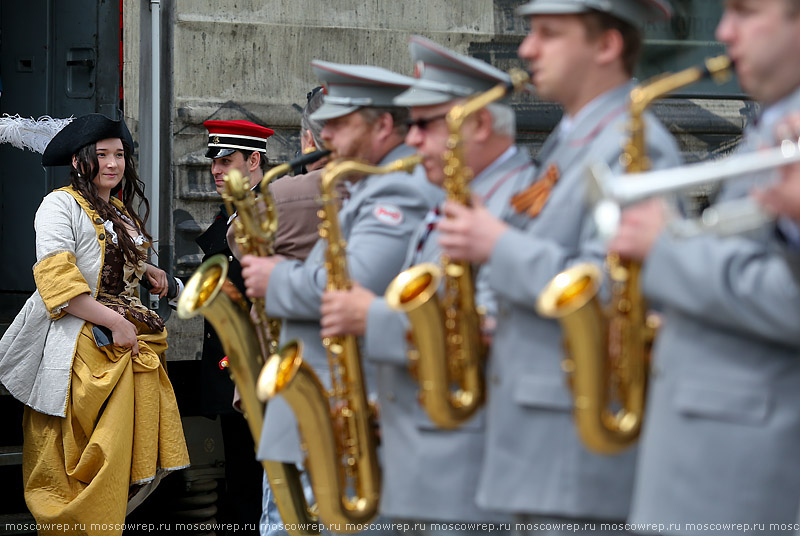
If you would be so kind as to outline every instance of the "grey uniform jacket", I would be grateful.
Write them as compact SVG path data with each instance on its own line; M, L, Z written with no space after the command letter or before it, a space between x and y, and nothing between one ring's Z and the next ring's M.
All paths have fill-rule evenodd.
M483 452L485 417L483 410L456 430L442 430L432 423L418 401L418 385L408 372L406 335L408 320L405 314L390 309L383 298L376 298L370 307L365 338L365 356L377 364L378 392L381 411L383 486L380 513L393 518L451 521L504 521L503 517L476 507L474 496ZM500 217L511 209L509 202L511 196L531 183L534 175L532 162L524 150L517 149L513 156L476 177L470 186L473 192L482 197L489 211ZM440 264L441 250L438 244L438 234L434 229L428 233L427 222L423 222L411 241L404 268L423 262ZM489 270L481 269L477 279L486 281ZM486 297L479 293L475 300L482 305L487 302Z
M432 186L426 180L423 170L419 165L413 174L401 173L368 176L356 183L339 213L339 220L343 236L347 241L347 261L351 279L380 295L400 268L412 233L437 198ZM326 284L325 257L326 241L318 240L305 262L287 260L277 265L271 275L266 295L266 306L269 317L284 318L281 343L298 338L304 345L304 359L313 368L324 385L330 388L330 376L326 353L320 338L320 302ZM257 458L298 463L302 460L296 421L290 408L280 396L268 402ZM382 165L414 153L408 146L400 145L391 151L378 165Z
M769 523L795 523L800 492L800 290L772 224L746 236L721 238L709 235L680 241L663 232L644 264L642 284L646 295L665 309L665 321L654 348L653 373L644 424L631 520L635 522L664 522L681 526L664 531L670 534L696 534L686 523L765 523L758 533L769 533ZM762 121L746 130L740 151L750 151L762 145L774 146L774 121ZM800 90L775 106L770 117L779 120L787 111L800 111ZM723 198L743 197L754 181L765 180L766 175L727 187Z
M602 263L605 253L586 209L585 194L588 166L601 160L619 171L619 158L624 141L630 85L625 85L598 97L575 121L572 130L562 137L563 120L542 148L538 158L540 175L555 162L561 175L539 217L522 222L524 229L511 229L501 236L489 260L491 287L497 294L499 313L489 361L486 454L479 482L477 501L482 507L516 513L623 520L628 511L633 475L634 449L612 457L592 454L579 441L571 414L572 399L561 368L564 346L558 322L538 316L533 307L540 292L553 277L569 266L581 262ZM681 162L677 147L667 130L650 116L646 116L648 153L655 167L668 167Z

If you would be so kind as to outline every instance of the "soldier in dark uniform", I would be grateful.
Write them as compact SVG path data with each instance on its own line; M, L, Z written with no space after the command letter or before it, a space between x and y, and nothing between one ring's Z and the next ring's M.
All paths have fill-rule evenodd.
M238 523L240 530L248 523L246 534L258 534L257 528L261 514L262 470L254 455L254 443L243 415L233 408L234 385L228 373L220 368L220 362L226 355L219 338L208 321L204 321L203 353L201 366L202 410L208 416L220 416L226 462L226 490L221 501L220 522ZM205 156L212 159L211 170L218 194L222 192L224 176L234 169L250 177L250 184L256 184L261 180L266 163L266 142L275 131L248 121L207 121L203 124L209 130L208 150ZM230 216L222 204L211 225L195 240L204 253L203 261L216 254L224 254L229 260L228 279L245 295L240 263L234 258L226 238Z

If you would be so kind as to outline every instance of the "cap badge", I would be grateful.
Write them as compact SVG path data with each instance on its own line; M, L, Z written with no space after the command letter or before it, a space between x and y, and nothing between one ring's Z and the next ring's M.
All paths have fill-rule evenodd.
M219 144L220 141L218 136L214 136L212 142L215 144Z

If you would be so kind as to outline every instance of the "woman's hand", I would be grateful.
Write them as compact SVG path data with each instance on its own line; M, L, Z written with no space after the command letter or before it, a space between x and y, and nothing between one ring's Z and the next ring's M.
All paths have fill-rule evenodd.
M124 317L118 314L114 314L117 318L113 321L107 327L112 330L113 342L114 346L121 347L132 348L132 355L138 355L139 349L136 326Z
M150 294L158 294L159 298L162 298L167 295L169 288L167 276L166 272L155 266L148 263L146 266L145 274L151 285Z

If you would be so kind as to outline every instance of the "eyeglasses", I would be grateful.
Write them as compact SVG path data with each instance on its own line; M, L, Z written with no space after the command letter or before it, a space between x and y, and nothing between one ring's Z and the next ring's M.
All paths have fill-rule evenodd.
M440 115L431 117L425 118L410 119L406 121L406 124L409 129L415 126L419 129L423 131L428 127L428 125L436 121L444 119L447 117L447 113L445 113Z

